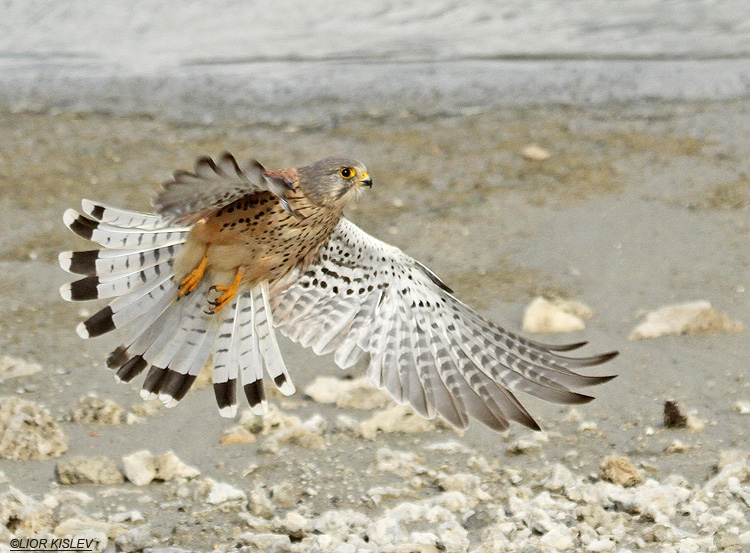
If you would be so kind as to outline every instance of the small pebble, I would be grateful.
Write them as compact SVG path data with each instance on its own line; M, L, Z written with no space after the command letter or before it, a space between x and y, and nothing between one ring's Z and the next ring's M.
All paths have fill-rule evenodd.
M531 161L544 161L550 159L551 155L548 151L535 144L531 144L523 148L522 153L523 157Z

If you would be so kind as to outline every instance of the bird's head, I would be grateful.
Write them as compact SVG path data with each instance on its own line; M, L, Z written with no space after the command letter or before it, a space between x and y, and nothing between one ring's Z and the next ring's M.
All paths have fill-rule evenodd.
M345 204L359 196L363 187L372 188L372 180L363 164L351 159L340 157L329 157L299 169L299 179L297 184L310 201L320 206L331 206L335 204Z

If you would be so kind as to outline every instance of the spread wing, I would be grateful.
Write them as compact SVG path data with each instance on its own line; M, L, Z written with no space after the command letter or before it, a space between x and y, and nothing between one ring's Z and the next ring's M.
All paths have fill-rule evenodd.
M172 179L163 184L163 188L154 199L153 204L156 211L164 220L174 223L191 224L223 207L249 194L266 191L275 194L285 208L289 209L285 196L286 190L291 189L293 183L289 180L268 174L258 161L252 160L242 169L232 154L225 152L215 161L209 157L202 157L197 160L193 172L181 171L174 172Z
M333 352L335 361L341 368L351 367L365 352L370 355L367 374L378 387L386 390L399 403L408 403L421 415L431 419L438 413L459 429L467 427L470 414L491 428L505 430L512 420L538 430L538 425L513 394L518 390L552 402L567 404L585 403L594 398L571 390L608 381L614 376L587 376L576 373L573 369L602 363L614 357L617 352L582 358L571 358L558 354L582 346L586 342L559 346L540 344L507 331L456 299L448 288L427 268L398 249L373 238L346 219L342 219L312 265L291 275L277 287L272 301L275 324L290 338L320 355Z

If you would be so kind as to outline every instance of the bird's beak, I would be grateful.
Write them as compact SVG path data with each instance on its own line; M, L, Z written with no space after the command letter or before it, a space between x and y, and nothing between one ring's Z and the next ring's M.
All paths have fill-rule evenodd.
M365 186L369 188L372 188L373 184L371 177L366 172L361 175L359 181L358 179L358 184L361 186Z

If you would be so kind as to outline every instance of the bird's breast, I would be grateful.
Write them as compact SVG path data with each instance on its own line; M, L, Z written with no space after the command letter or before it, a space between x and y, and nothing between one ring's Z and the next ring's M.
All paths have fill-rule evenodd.
M195 225L188 239L188 250L192 251L190 258L196 257L195 249L205 251L208 257L207 269L219 272L230 272L242 267L245 274L245 280L255 283L263 280L274 281L284 276L319 247L331 234L341 215L311 204L302 197L290 197L290 204L295 212L302 214L299 218L291 214L280 205L278 198L269 193L261 193L245 197L221 209L216 213Z

